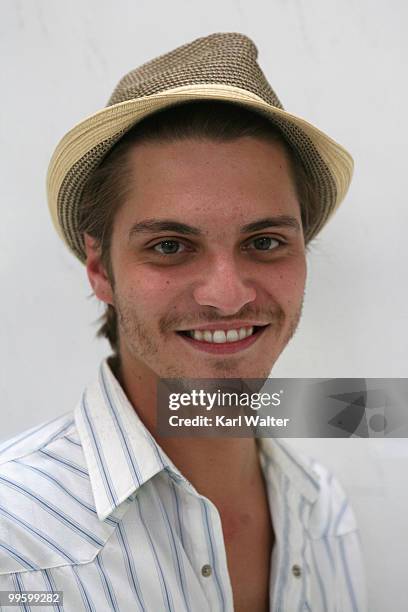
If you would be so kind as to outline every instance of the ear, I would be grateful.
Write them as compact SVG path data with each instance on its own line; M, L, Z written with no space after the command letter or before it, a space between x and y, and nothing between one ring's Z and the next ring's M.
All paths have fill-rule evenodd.
M99 242L96 239L85 233L84 238L86 254L86 268L89 281L97 298L106 303L113 305L113 294L112 287L105 268L101 260L101 251Z

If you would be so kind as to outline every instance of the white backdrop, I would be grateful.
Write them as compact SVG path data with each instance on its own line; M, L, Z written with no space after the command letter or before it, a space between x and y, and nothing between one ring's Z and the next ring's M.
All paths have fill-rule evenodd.
M0 310L1 330L0 359L1 441L17 432L72 409L108 347L106 342L94 339L95 321L102 311L92 297L82 266L68 253L53 230L46 205L45 178L48 161L59 138L79 120L103 106L120 77L129 70L159 54L211 32L236 31L250 35L258 46L260 64L285 107L313 122L350 150L356 160L355 176L347 200L311 248L306 302L300 329L273 371L279 377L407 377L408 332L407 285L406 116L407 4L399 0L387 4L365 0L207 0L203 2L181 0L146 2L126 0L2 0L0 11L1 113L1 209ZM408 465L408 442L404 440L293 440L294 445L314 455L336 471L350 495L361 527L370 591L370 612L407 610L408 491L405 484Z

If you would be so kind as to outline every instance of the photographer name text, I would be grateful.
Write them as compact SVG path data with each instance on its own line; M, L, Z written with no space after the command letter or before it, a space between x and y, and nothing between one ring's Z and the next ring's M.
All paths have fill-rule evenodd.
M227 417L224 415L218 415L214 417L199 415L191 418L181 417L175 415L169 416L169 425L173 427L240 427L244 426L251 427L287 427L290 420L289 418L279 418L271 416L251 415L239 415L235 417Z

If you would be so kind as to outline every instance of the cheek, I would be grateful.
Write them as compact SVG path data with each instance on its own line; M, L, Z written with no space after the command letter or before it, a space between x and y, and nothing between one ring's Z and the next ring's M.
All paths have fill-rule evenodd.
M264 278L263 286L266 286L269 294L277 299L280 303L297 306L302 301L304 293L306 278L306 262L302 257L296 260L277 262L268 272L266 281Z
M166 273L143 269L141 265L140 268L129 270L122 269L120 277L116 279L115 293L123 299L136 310L147 319L154 318L159 314L168 311L177 301L177 297L180 293L179 286L182 282L182 278L170 280Z

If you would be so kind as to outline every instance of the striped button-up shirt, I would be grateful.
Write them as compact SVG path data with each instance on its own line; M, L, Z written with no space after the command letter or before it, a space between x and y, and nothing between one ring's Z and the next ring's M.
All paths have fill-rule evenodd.
M1 446L0 455L0 591L63 591L63 603L34 609L97 612L113 611L232 612L233 598L220 516L216 506L193 487L155 441L134 410L105 360L95 382L87 388L74 411L26 432ZM343 490L335 478L320 465L295 454L283 440L262 438L259 446L260 462L265 478L275 538L271 561L270 590L270 610L274 612L353 612L366 610L365 581L355 518ZM29 603L20 605L20 609L30 610ZM17 610L4 604L2 610Z

